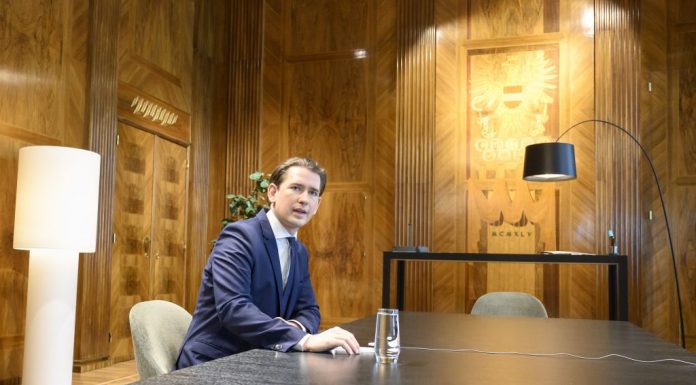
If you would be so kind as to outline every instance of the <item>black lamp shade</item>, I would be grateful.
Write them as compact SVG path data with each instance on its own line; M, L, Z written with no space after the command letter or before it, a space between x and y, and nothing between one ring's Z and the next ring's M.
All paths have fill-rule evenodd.
M574 150L574 146L568 143L552 142L550 143L540 143L528 145L525 150L525 154L523 174L523 180L541 182L570 180L576 178L576 168Z

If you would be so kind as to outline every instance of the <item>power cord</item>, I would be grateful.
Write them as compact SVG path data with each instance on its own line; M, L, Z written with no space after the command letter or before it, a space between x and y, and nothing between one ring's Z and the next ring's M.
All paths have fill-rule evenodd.
M547 356L551 357L556 356L566 356L586 360L600 360L612 357L616 357L640 363L652 363L673 362L692 366L696 366L696 363L673 358L668 358L652 360L642 360L619 354L613 353L597 357L590 357L567 353L562 352L558 353L538 353L516 352L497 352L474 349L456 349L434 348L401 346L401 349L421 350L428 351L461 352L469 352L493 355L510 355L533 356Z

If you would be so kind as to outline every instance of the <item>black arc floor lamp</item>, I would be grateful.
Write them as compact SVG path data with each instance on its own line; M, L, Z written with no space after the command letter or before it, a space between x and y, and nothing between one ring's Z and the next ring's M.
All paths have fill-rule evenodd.
M682 347L686 349L685 340L683 314L677 266L669 221L661 187L653 162L646 150L632 134L617 124L608 121L597 119L588 119L574 124L564 131L554 142L533 144L526 147L523 174L523 179L528 181L543 182L571 180L576 178L576 168L573 144L558 142L562 137L571 130L582 124L591 122L605 124L615 128L629 136L640 149L650 165L656 183L665 220L673 267L679 314L680 338Z

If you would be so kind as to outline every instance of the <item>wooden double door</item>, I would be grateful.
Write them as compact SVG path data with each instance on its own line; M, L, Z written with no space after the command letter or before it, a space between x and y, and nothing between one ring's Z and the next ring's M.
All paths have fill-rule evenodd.
M124 123L119 123L116 162L114 217L114 242L111 279L110 354L113 363L133 359L133 352L128 317L131 307L138 302L155 299L165 300L183 305L185 271L188 158L188 151L185 147Z

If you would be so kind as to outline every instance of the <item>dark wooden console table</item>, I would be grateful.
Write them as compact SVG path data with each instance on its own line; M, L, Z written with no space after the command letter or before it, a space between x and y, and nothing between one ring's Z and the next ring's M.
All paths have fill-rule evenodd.
M411 252L400 252L386 251L383 256L383 274L382 307L390 307L391 267L391 261L397 261L397 278L396 286L397 308L403 311L404 293L404 261L444 261L467 262L502 262L525 263L574 264L599 264L608 266L608 287L609 319L626 321L628 317L628 258L624 255L555 254L502 254L468 253Z

